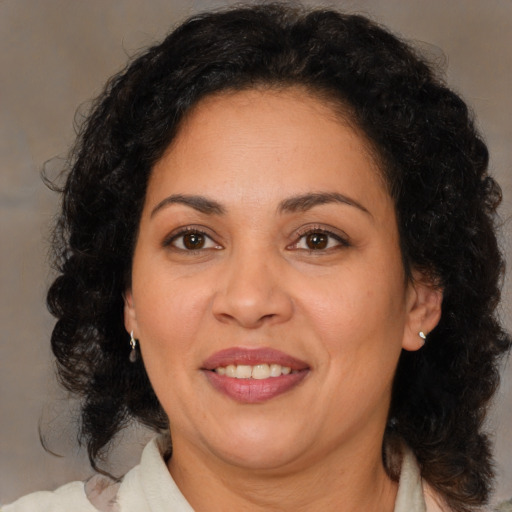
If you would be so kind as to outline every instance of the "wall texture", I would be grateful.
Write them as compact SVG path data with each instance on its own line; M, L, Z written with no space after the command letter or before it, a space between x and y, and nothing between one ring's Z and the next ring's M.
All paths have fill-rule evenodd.
M0 334L0 502L7 502L24 493L38 489L50 489L71 479L85 478L90 472L82 452L76 447L73 415L65 395L56 385L49 350L49 338L52 322L44 306L44 296L51 274L47 267L48 228L56 209L56 198L41 182L39 172L47 160L49 173L57 172L73 138L73 119L76 108L97 94L107 77L122 67L127 56L163 36L175 22L198 10L233 3L225 1L155 0L87 0L0 0ZM501 213L504 220L512 218L512 2L508 0L362 0L323 2L349 11L369 14L406 38L413 39L426 54L445 64L448 82L463 94L476 113L491 150L493 171L503 185L504 201ZM499 478L496 498L512 497L512 368L504 368L504 382L489 423L495 431ZM117 472L121 472L134 462L147 433L135 427L122 438L111 466ZM512 326L512 284L509 270L502 312L510 330ZM503 246L512 265L512 223L505 223ZM44 451L39 440L38 423L50 448L63 456L56 457Z

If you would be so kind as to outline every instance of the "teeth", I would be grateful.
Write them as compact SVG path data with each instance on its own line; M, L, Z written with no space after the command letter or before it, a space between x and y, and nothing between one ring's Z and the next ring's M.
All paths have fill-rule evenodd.
M217 374L240 379L246 379L250 378L257 379L266 379L270 377L278 377L282 375L287 375L291 373L297 373L296 369L292 372L291 367L282 366L278 364L259 364L254 366L246 365L229 365L225 367L219 367L214 370Z
M236 369L235 377L240 379L243 378L250 378L251 376L252 371L252 367L248 365L238 365L237 364Z
M281 371L282 369L281 365L277 364L271 364L269 368L271 377L277 377L281 375Z
M270 377L271 371L270 373L270 368L268 364L259 364L261 365L256 365L252 368L251 377L254 379L265 379Z

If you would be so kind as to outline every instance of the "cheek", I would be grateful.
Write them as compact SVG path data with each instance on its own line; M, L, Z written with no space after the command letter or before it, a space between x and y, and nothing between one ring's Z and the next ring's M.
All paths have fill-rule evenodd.
M175 284L159 280L152 283L145 281L143 290L137 297L137 321L139 328L141 354L151 384L163 408L170 417L171 411L179 411L185 408L183 401L191 400L189 393L201 362L198 356L201 352L199 339L201 326L208 303L206 298L194 291L195 289L187 286L179 287Z
M176 364L183 365L183 359L190 359L193 349L198 347L194 341L198 339L198 333L205 318L205 313L208 309L210 301L205 290L189 280L167 279L161 273L153 278L145 274L146 279L134 283L133 291L141 349L148 365L153 365L152 358L156 360L157 365L162 367Z
M367 335L371 332L388 331L395 334L402 331L404 317L404 291L391 282L383 283L376 279L374 275L368 280L364 280L353 275L343 277L337 280L331 279L322 285L309 290L303 294L302 307L308 311L316 326L331 338L339 337L344 333L352 333L359 336Z
M332 399L335 404L339 399L336 395L340 386L351 392L344 394L349 406L357 406L357 401L376 393L380 393L390 385L401 350L405 318L404 291L398 283L402 282L389 276L395 274L390 268L388 273L381 272L382 278L377 278L375 273L361 272L340 273L339 278L326 281L323 285L310 288L308 293L303 293L302 307L307 311L307 316L313 325L326 357L322 358L321 371L330 376L327 393L334 389Z

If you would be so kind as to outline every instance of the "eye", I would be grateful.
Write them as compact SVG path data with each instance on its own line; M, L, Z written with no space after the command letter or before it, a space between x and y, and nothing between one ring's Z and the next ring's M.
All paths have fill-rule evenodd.
M338 247L348 247L349 245L348 241L338 234L333 233L327 230L318 228L314 228L307 231L307 232L300 234L300 237L296 243L291 246L291 248L295 249L311 251L324 251Z
M210 249L221 249L222 247L218 244L209 236L204 232L194 229L188 229L172 235L168 240L164 242L164 246L171 246L179 250L186 251L196 251Z

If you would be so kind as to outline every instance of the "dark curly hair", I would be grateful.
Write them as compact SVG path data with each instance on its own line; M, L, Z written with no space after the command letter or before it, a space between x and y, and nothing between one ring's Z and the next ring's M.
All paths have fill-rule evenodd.
M504 264L496 241L495 213L502 196L498 184L487 174L488 150L476 130L468 107L407 44L365 17L326 10L309 10L284 4L267 4L242 7L195 16L176 28L164 41L141 54L108 83L82 127L68 162L69 172L62 194L62 211L55 230L55 260L59 273L48 293L48 307L57 320L51 340L62 384L82 399L81 439L86 443L93 467L116 433L134 418L155 430L168 429L168 421L150 385L142 361L130 364L128 339L123 322L123 292L129 287L132 257L147 183L152 169L174 137L189 109L204 97L217 92L258 87L284 88L297 85L340 106L371 143L396 206L404 265L409 277L412 267L427 273L443 291L442 317L422 351L402 353L395 378L389 422L384 438L384 461L391 477L396 478L391 460L399 439L408 444L417 456L423 476L456 511L470 511L487 500L493 475L489 442L482 429L487 407L499 383L498 361L511 344L496 315Z

